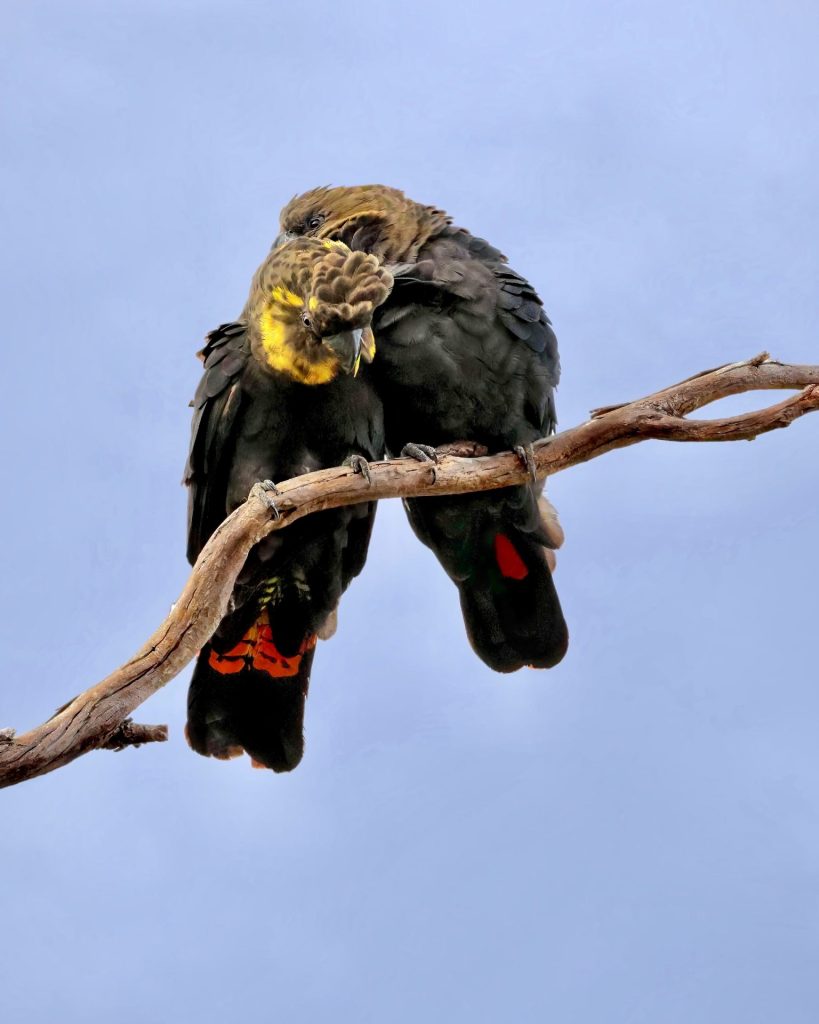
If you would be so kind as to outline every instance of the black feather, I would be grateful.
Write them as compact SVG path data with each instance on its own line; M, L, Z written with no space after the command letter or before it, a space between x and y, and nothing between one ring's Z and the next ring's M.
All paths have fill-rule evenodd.
M408 441L436 445L471 439L494 451L527 444L554 431L554 390L560 375L557 341L540 299L531 284L509 267L499 250L461 229L447 228L420 249L417 261L391 267L396 287L375 323L378 353L370 370L384 401L388 449L396 455ZM567 646L566 626L543 549L552 542L540 518L537 502L540 487L530 486L459 498L408 500L405 504L412 526L458 586L468 636L479 657L498 671L512 671L524 665L552 666L562 658ZM527 571L521 579L503 575L494 548L498 534L505 536Z
M376 505L371 503L317 513L262 541L252 551L233 592L232 608L198 658L189 690L187 736L194 750L222 758L246 750L258 763L278 771L292 770L302 757L304 708L317 633L333 612L350 581L364 566ZM298 384L261 366L253 355L248 327L236 321L210 333L203 351L206 366L195 397L191 441L185 479L189 487L188 558L193 563L215 529L246 497L253 484L262 479L283 480L313 468L338 465L353 453L372 461L382 456L384 445L381 405L363 378L343 377L321 388ZM237 669L229 673L219 665Z

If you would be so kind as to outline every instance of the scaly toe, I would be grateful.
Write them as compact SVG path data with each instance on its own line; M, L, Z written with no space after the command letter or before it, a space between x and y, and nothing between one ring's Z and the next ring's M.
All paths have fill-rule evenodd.
M534 456L534 449L532 444L514 446L513 450L525 467L529 475L532 482L537 482L537 469Z
M357 454L352 454L344 460L343 465L351 468L354 472L362 475L369 486L372 483L370 469L368 461L362 456Z
M408 443L402 449L400 453L401 457L410 458L420 462L438 463L438 458L437 452L434 447L424 444Z
M262 501L277 520L281 518L281 513L275 501L275 496L281 493L273 482L269 480L265 480L256 483L251 489L249 497L257 497Z
M437 471L438 455L435 448L428 445L412 443L408 443L401 450L400 456L406 458L411 458L419 462L428 464L432 472L432 483L437 482Z

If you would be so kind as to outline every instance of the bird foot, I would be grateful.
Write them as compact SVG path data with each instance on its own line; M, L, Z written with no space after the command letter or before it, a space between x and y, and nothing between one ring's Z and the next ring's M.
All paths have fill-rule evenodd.
M404 458L411 458L419 462L429 464L432 471L432 482L435 483L437 478L437 472L438 454L435 448L424 444L408 443L401 449L400 456Z
M513 450L525 467L533 483L537 482L538 478L534 454L534 449L531 443L526 445L516 445Z
M362 456L358 454L352 454L343 460L342 465L351 468L353 472L362 475L370 486L372 482L370 470L368 461Z
M249 497L257 497L264 503L276 520L281 519L281 513L275 501L275 496L282 494L273 481L270 480L258 481L252 488Z

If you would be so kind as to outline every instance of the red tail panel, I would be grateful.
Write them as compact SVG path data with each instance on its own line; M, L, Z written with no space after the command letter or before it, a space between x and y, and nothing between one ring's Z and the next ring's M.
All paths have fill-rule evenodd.
M528 575L529 571L518 552L509 538L502 534L496 534L494 540L494 549L496 561L501 572L504 577L517 580L522 580Z

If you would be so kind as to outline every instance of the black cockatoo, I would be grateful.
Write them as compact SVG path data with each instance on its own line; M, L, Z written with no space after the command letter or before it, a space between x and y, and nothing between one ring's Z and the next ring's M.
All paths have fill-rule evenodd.
M384 442L381 402L358 372L360 359L371 361L375 348L371 316L390 291L392 280L376 258L330 240L300 239L272 251L255 275L246 307L237 321L224 324L209 335L202 354L205 370L195 398L190 452L184 480L189 488L188 558L193 563L213 531L245 499L255 482L284 479L346 462L360 469L364 461L383 457ZM331 635L340 595L364 566L376 505L371 503L319 512L269 536L253 550L236 584L229 612L198 657L189 689L186 736L194 751L223 759L247 752L256 765L287 772L302 758L304 706L317 636Z
M554 390L560 377L557 340L537 294L527 281L508 266L506 258L489 243L454 225L443 211L411 201L396 189L374 185L317 189L295 198L282 210L279 241L304 236L338 240L384 259L396 282L392 293L373 320L380 348L368 374L383 402L388 452L430 457L432 448L468 439L495 451L516 448L525 459L528 445L555 430ZM458 588L468 637L477 654L493 669L508 673L523 666L550 667L562 660L568 646L568 633L545 551L559 544L560 528L543 515L542 484L534 484L472 495L410 500L405 503L413 530L432 550Z

